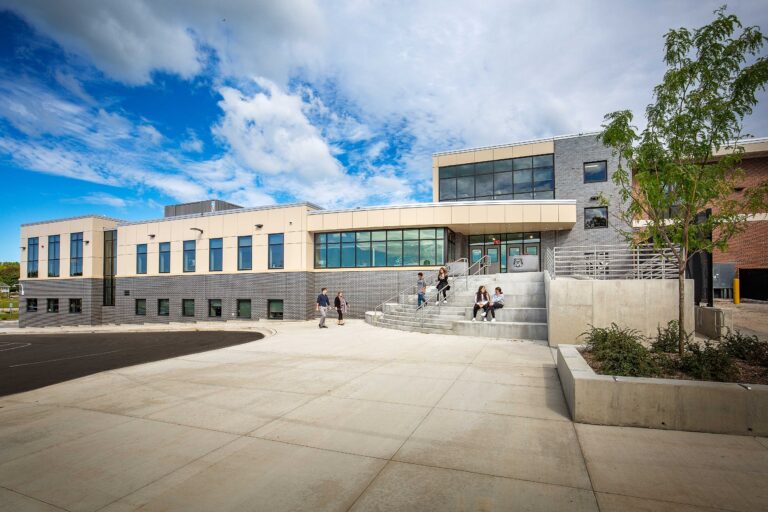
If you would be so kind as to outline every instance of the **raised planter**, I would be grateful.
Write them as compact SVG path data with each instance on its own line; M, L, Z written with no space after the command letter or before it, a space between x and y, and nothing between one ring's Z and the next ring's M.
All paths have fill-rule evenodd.
M669 379L618 377L596 374L580 354L576 345L559 345L557 355L557 369L572 418L576 422L601 425L624 426L730 434L768 436L768 386Z

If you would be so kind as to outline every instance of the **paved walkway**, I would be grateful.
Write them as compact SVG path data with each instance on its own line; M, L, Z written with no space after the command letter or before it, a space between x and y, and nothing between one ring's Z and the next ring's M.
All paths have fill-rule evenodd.
M421 510L649 511L768 510L768 439L574 424L569 419L549 348L543 344L409 333L373 328L357 320L319 331L314 323L273 323L278 334L253 343L98 374L0 400L0 510L144 511Z

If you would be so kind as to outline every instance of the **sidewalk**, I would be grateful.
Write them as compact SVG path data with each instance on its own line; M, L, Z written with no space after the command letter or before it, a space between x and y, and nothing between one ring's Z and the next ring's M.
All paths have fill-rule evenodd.
M378 329L356 320L344 326L318 330L315 322L270 322L277 334L257 342L111 371L0 399L0 511L86 511L371 510L508 510L598 511L630 511L768 510L768 439L657 430L576 425L570 421L550 350L544 343L432 335Z

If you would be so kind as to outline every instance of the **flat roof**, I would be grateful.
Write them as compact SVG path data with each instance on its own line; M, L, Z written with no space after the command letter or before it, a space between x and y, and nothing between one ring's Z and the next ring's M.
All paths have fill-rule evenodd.
M84 215L41 221L26 223L22 223L20 227L24 227L52 223L69 221L90 218L96 218L121 223L119 222L124 222L120 219L114 218L102 215L94 214Z
M329 210L321 210L308 212L309 215L316 215L332 213L343 213L352 212L371 211L387 209L411 209L433 207L467 206L486 205L495 205L550 204L565 205L576 204L576 199L535 199L529 200L512 200L464 201L427 202L423 203L400 204L371 206Z
M312 210L322 210L322 207L308 202L302 202L300 203L295 203L272 205L266 206L248 207L210 212L199 213L158 218L154 219L135 221L120 221L119 226L125 226L178 220L217 216L222 215L231 215L249 212L276 209L290 208L304 206Z
M504 148L558 140L598 135L599 131L562 135L543 138L533 139L504 144L485 146L467 148L437 152L433 153L432 156L438 156L463 153L474 151L479 151Z

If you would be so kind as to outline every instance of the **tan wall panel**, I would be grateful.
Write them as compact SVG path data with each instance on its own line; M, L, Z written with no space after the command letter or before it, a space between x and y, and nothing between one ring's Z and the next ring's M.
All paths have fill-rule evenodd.
M426 207L424 208L419 208L415 209L416 217L416 225L423 225L427 226L435 224L435 213L438 208L430 207Z
M354 228L364 228L368 226L368 211L357 211L352 213L352 223Z
M383 225L387 227L394 227L402 225L400 217L400 209L392 209L390 210L383 210Z
M523 222L527 223L536 222L541 222L541 205L523 205Z
M558 205L558 219L560 223L566 223L575 224L576 220L576 205Z
M417 209L411 208L399 210L400 224L402 226L415 226L419 225ZM397 227L396 225L392 227Z
M541 222L557 222L559 217L558 214L558 205L543 204L545 205L541 205Z
M450 225L452 221L451 208L446 206L442 206L440 207L436 207L433 209L434 213L434 221L435 225L444 226Z
M510 223L523 223L523 205L505 205L505 222Z
M469 206L453 206L449 208L451 208L452 224L469 224Z
M493 149L487 149L474 152L474 162L481 162L493 160L494 158Z
M473 224L477 224L484 223L488 222L487 206L483 205L478 205L469 207L469 222Z
M353 229L354 225L353 224L353 217L352 212L344 212L338 214L338 229L343 230L348 230Z
M378 228L384 226L384 210L373 210L368 212L368 226L372 228Z
M331 213L322 215L323 219L323 230L328 231L335 230L339 228L339 223L338 214L334 213Z
M486 207L487 213L487 222L505 222L505 205L490 205Z
M498 148L493 149L493 160L509 159L514 157L514 147L510 146L506 147Z
M307 219L307 228L309 232L322 231L323 229L323 216L319 215L309 215Z
M454 155L454 165L466 164L475 162L475 151L469 151L462 153L458 153Z

